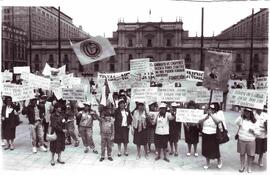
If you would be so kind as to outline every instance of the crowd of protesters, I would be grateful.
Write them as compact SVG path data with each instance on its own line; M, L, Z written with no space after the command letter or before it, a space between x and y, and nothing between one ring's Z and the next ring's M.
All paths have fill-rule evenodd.
M214 103L201 107L193 101L186 103L178 103L154 102L146 104L144 101L136 101L136 108L132 111L129 110L131 99L130 90L122 90L118 93L113 93L112 97L106 106L99 104L98 111L93 110L91 102L84 102L57 100L53 94L43 92L39 90L35 98L28 101L12 103L12 97L7 96L3 98L3 105L1 114L2 122L2 145L5 150L14 150L15 146L14 141L16 137L16 127L21 123L19 115L25 115L29 122L29 130L33 153L37 153L38 150L46 152L48 149L51 153L51 165L55 166L55 154L57 154L57 163L63 164L65 163L61 156L65 149L65 146L74 143L74 147L78 147L82 143L84 147L84 153L91 151L95 154L99 154L93 136L94 119L100 122L101 154L100 161L105 160L105 153L107 149L108 160L113 161L112 152L112 146L114 142L118 147L117 157L129 156L128 147L130 132L133 136L133 142L137 148L137 159L141 159L142 151L143 147L143 156L148 160L151 153L156 155L155 160L158 161L162 156L164 161L170 162L168 155L173 155L177 157L179 149L178 144L181 137L181 132L184 131L185 141L187 145L187 151L186 156L192 156L192 151L195 157L200 156L197 150L200 134L202 138L201 146L202 150L202 155L207 160L204 169L209 169L211 159L217 159L217 168L222 168L222 161L220 151L220 146L216 139L216 132L217 124L222 122L227 130L226 122L223 111L218 103ZM245 168L245 155L247 155L247 171L251 173L251 163L255 158L255 154L259 155L258 161L260 166L263 166L262 159L264 154L267 150L267 109L261 110L255 110L248 108L242 108L242 114L236 120L236 127L238 127L237 138L237 151L240 155L240 167L239 172L244 172ZM199 109L200 108L204 110L204 118L197 123L184 123L176 122L176 112L177 108ZM52 139L53 135L57 138ZM101 101L97 98L97 102ZM121 148L122 144L124 149Z

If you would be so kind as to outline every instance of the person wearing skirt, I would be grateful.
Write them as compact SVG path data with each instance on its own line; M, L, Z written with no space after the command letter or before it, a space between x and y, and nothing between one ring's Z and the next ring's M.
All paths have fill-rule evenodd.
M14 106L16 105L12 104L12 98L8 96L8 97L5 98L4 106L3 104L1 113L2 123L2 133L3 139L5 139L7 143L6 144L5 150L9 150L7 149L13 150L15 149L14 142L15 137L16 133L16 128L19 123L19 115L18 117L19 106Z
M137 147L137 159L140 159L141 155L141 146L145 147L144 148L144 154L146 159L148 159L147 146L147 130L146 117L147 115L144 104L143 102L139 102L138 101L136 110L133 111L132 116L132 127L134 135L134 139L133 142Z
M55 141L51 141L50 144L50 150L52 154L51 161L51 165L53 166L55 165L54 156L56 154L58 154L58 157L57 162L61 164L65 164L64 160L63 162L61 156L62 153L65 149L65 134L67 131L65 128L65 124L66 120L65 120L63 115L62 114L62 109L60 104L58 103L56 104L55 105L55 110L51 116L51 133L56 133L57 138Z
M256 110L255 116L256 120L256 125L259 129L260 133L255 140L256 146L255 153L259 155L258 161L258 165L261 167L263 167L263 161L262 163L263 154L267 152L267 118L268 118L267 114L267 110L266 106L264 106L264 110Z
M213 159L217 159L217 163L218 163L217 167L220 169L222 166L222 162L220 153L219 144L216 138L216 130L217 124L215 123L223 122L225 129L227 129L226 126L224 117L223 112L218 109L220 109L218 103L214 103L210 105L210 108L205 115L205 117L201 120L199 122L202 126L202 154L206 159L206 164L203 169L208 169L210 165L210 160Z
M160 107L160 109L157 117L155 120L156 125L155 134L155 139L154 137L155 142L155 146L157 150L158 154L156 158L155 159L156 161L160 159L161 157L161 152L162 150L164 155L164 159L166 162L170 162L168 158L167 157L167 149L169 138L169 120L172 120L173 118L169 112L166 112L167 108L167 106L165 103L161 103L159 107Z
M188 147L188 151L186 155L189 157L190 155L191 157L191 148L193 144L194 150L194 156L197 157L198 157L197 149L197 145L199 141L199 125L196 123L183 123L184 127L185 139L186 144L187 142ZM194 101L190 101L187 106L188 109L196 109L196 105Z
M175 102L171 104L171 114L174 119L169 121L169 141L171 150L169 154L170 155L178 156L178 141L180 137L181 124L180 122L176 122L176 110L178 105ZM173 149L174 147L174 151Z
M154 144L155 127L155 124L153 122L156 118L158 113L157 110L157 104L156 102L149 105L149 110L147 118L147 137L148 143L147 141L148 145L148 153L152 152L151 151L151 144ZM156 152L156 149L155 150Z

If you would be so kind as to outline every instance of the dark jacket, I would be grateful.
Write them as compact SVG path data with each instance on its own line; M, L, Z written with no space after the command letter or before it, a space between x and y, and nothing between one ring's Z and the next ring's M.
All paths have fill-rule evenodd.
M121 111L118 107L115 111L114 116L115 119L114 124L116 130L119 128L121 128L122 122L122 116ZM127 123L128 127L130 124L131 126L132 120L131 114L129 110L125 109L126 112L128 112L127 119Z
M16 127L19 123L19 119L18 114L17 116L14 112L14 110L9 114L9 118L6 118L5 119L6 114L6 110L7 106L5 104L4 106L3 104L1 113L2 117L4 117L5 118L2 122L3 127L5 124L8 124L10 128L16 128Z
M35 118L35 113L34 109L35 107L31 105L27 105L29 106L23 108L22 113L24 115L26 115L29 121L29 124L34 124L36 123ZM38 106L40 116L41 120L43 115L42 113L42 109L41 111L39 108Z

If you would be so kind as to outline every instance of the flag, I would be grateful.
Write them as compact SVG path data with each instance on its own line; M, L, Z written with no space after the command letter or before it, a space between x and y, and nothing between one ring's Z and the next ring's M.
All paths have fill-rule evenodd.
M217 90L226 91L228 88L227 84L230 77L232 64L232 53L217 51L208 50L205 55L205 68L204 73L203 86L209 89L213 90Z
M110 43L109 40L103 37L99 36L95 37L90 37L90 38L80 42L73 44L70 40L70 43L75 53L78 58L81 65L84 65L92 63L109 57L115 55L115 53L114 49Z
M46 63L42 73L44 76L51 76L52 74L52 72L56 72L58 74L56 75L61 75L65 74L66 70L66 65L63 66L57 69L52 67L48 64Z

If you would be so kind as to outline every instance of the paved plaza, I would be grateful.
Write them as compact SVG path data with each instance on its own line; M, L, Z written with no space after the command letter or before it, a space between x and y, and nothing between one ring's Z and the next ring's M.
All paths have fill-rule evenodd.
M120 168L125 169L131 169L135 170L139 169L143 169L162 172L162 171L175 173L180 171L195 172L206 172L210 173L223 172L237 173L240 165L239 155L236 151L237 146L234 138L237 128L234 124L234 120L240 114L235 112L225 112L226 121L231 138L229 142L220 146L223 163L223 166L221 170L217 169L217 165L216 161L211 162L211 166L208 170L204 170L203 167L205 160L201 153L201 137L198 147L199 157L192 156L188 157L186 156L187 148L183 138L183 130L181 134L182 136L179 142L180 146L179 157L169 156L170 163L168 163L163 160L156 161L154 160L155 154L151 153L148 160L143 157L136 161L136 147L133 143L133 136L130 134L130 142L128 146L129 150L129 156L117 157L117 145L113 145L113 155L114 161L111 162L106 159L102 162L99 161L100 156L91 152L87 153L83 153L84 149L80 139L80 146L76 148L72 145L66 146L65 152L63 154L63 159L66 163L64 166L56 163L55 167L50 165L50 152L39 152L35 154L32 151L30 136L28 128L28 122L25 116L21 116L23 123L17 127L15 145L16 147L14 151L6 150L2 151L3 168L6 173L17 172L33 172L31 171L45 172L48 170L74 171L85 170L108 167L108 169ZM97 148L100 154L100 138L98 121L94 121L94 140ZM256 161L253 165L253 172L262 172L266 173L266 157L265 155L263 162L265 166L261 168L257 165L257 156Z

